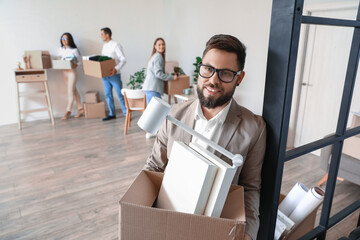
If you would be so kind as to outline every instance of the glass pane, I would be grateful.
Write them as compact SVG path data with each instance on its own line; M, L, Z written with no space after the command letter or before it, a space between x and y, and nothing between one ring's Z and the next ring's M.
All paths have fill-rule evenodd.
M341 156L340 163L332 205L331 212L330 216L333 216L360 198L360 153L359 149L360 143L360 134L351 138L347 139L344 143L343 151ZM356 227L357 220L359 216L359 211L355 211L355 212L337 224L327 232L331 236L337 236L336 240L341 237L348 236Z
M282 181L281 194L290 196L296 187L293 187L298 183L303 184L306 188L310 189L314 187L320 187L324 189L326 188L326 180L328 169L328 152L331 151L332 146L328 146L317 151L304 155L292 160L288 161L284 164L283 178ZM301 212L305 214L306 221L314 221L314 227L318 225L320 218L322 205L320 202L313 206L316 208L303 208ZM305 195L301 195L301 190L299 187L298 195L299 196L295 199L299 201L293 206L298 206L301 208L300 202ZM292 220L296 222L296 213L295 209L289 215ZM307 193L305 191L302 193L307 194L311 194L311 191ZM290 239L298 239L301 235L296 237ZM306 229L306 231L310 231L312 229Z
M358 68L356 80L353 93L351 105L348 119L347 128L350 129L355 127L360 126L360 73L359 68Z
M339 1L323 0L305 0L304 3L303 15L331 18L354 20L356 19L357 10L359 1L346 2Z
M336 130L344 83L352 38L353 32L353 28L313 25L302 25L300 39L295 79L287 145L289 149L300 146L321 139L330 134L333 134Z

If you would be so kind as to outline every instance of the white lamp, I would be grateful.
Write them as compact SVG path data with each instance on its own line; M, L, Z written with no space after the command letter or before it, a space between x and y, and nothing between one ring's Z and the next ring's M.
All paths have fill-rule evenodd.
M243 159L242 155L238 154L233 154L217 144L211 141L194 130L186 125L175 118L168 115L169 111L170 111L171 107L168 103L161 99L156 97L153 97L150 102L146 109L140 118L138 122L139 127L148 132L152 134L156 134L158 130L164 121L166 119L167 119L193 136L195 136L200 140L207 144L209 146L227 157L232 160L233 166L238 167L243 166Z

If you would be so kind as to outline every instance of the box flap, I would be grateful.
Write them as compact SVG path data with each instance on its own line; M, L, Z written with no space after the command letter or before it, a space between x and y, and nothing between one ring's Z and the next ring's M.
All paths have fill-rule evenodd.
M221 216L221 218L225 218L237 220L245 222L246 220L245 216L244 197L244 190L242 186L235 185L231 185L223 210Z
M162 182L163 174L161 173L154 172L143 170L137 177L120 201L120 204L128 203L133 204L151 207L156 199Z

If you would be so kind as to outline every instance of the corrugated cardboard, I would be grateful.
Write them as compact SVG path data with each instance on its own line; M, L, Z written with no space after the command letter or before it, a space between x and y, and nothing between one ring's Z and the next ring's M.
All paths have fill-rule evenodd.
M298 239L314 228L317 211L322 202L302 221L302 222L298 224L287 233L286 234L285 236L280 239L284 240L294 240ZM279 204L285 197L285 195L281 194L280 196L280 200Z
M98 103L99 103L99 92L97 91L89 91L85 93L85 103L91 104Z
M343 153L352 157L360 160L360 135L356 135L356 136L351 137L345 140L344 142L343 149Z
M105 117L105 106L104 102L99 102L94 104L84 103L85 118L100 118Z
M354 115L353 115L351 127L352 128L359 126L360 126L360 116Z
M101 62L89 60L82 60L84 74L87 75L99 78L110 76L112 71L115 66L115 61L114 59L110 59L110 60L103 61Z
M30 63L30 69L44 69L51 68L52 65L51 60L50 53L47 51L34 50L32 51L25 51L25 57L26 55Z
M143 170L138 176L120 201L120 220L119 237L123 240L136 240L140 239L145 240L170 240L174 239L181 240L216 240L220 239L224 240L229 239L239 240L243 239L245 227L245 216L243 187L235 185L231 186L222 214L220 218L209 217L201 215L187 214L152 207L158 195L163 177L163 173L152 172Z
M71 60L52 60L52 68L55 69L73 69L74 67L74 65Z
M360 160L360 135L355 135L355 136L345 139L343 147L343 153L352 157ZM360 117L356 115L353 115L352 121L351 128L354 128L360 126Z
M184 93L183 92L183 89L186 89L190 87L190 77L185 75L180 75L182 76L179 76L175 79L174 80L166 81L165 86L164 92L169 95L180 94Z

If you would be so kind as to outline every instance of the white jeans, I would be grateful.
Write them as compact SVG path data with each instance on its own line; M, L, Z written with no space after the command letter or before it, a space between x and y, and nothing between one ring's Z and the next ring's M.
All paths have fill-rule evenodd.
M73 106L74 98L76 99L77 106L78 110L82 108L80 95L79 94L76 88L76 79L77 81L76 74L76 69L73 69L69 70L65 70L63 71L64 75L64 78L67 85L67 89L68 101L66 111L72 112L71 111Z

